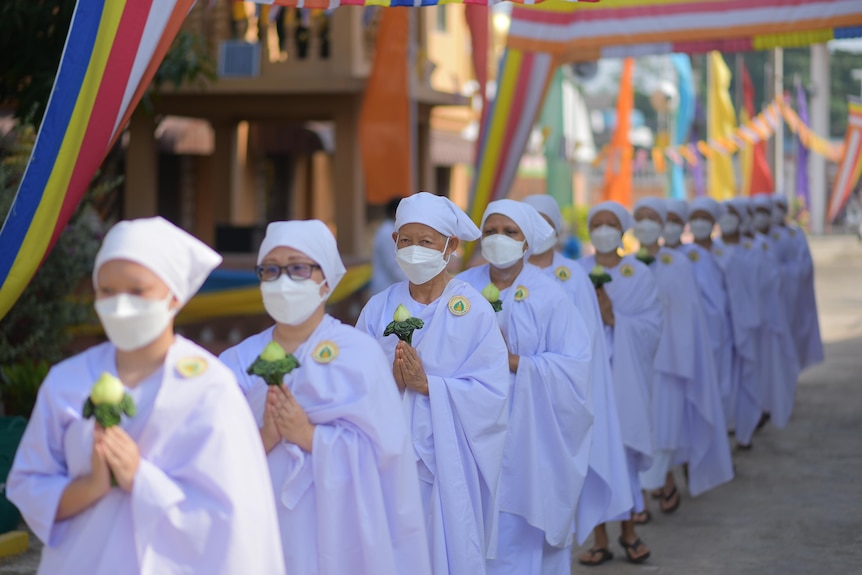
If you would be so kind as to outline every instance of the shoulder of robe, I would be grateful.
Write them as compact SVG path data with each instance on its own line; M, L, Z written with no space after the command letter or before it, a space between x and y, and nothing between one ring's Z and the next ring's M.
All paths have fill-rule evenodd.
M178 351L173 367L176 375L185 380L191 380L205 375L218 377L227 374L233 376L233 372L215 356L192 341L177 336L177 345L182 346Z
M569 281L572 277L572 271L570 267L566 265L558 265L554 270L554 275L558 280L563 281Z
M63 360L51 367L39 390L63 393L77 393L82 390L89 391L95 381L90 381L92 372L101 373L101 368L91 369L91 362L101 362L101 356L107 353L112 345L108 342L104 342Z
M701 255L698 250L694 249L692 249L688 251L688 258L691 262L696 263L700 260L701 256Z
M347 354L351 357L362 357L364 362L373 360L375 355L382 359L383 355L379 342L373 337L361 330L349 325L340 322L314 342L311 348L310 357L315 364L322 365L334 364L347 365L337 361Z
M752 244L751 241L746 241L742 244L744 248L749 250L752 248Z

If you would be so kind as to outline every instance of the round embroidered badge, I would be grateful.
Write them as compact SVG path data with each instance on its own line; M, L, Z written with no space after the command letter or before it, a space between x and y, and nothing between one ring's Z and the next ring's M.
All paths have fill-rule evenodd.
M469 299L463 296L453 296L448 303L448 308L451 313L456 316L463 316L469 312L471 305Z

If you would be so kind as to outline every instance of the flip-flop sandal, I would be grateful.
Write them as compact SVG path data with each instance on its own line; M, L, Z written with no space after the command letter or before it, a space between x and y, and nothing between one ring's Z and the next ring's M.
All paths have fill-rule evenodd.
M653 518L651 513L648 509L644 511L639 513L635 513L634 523L637 525L645 525L651 522L652 518Z
M757 425L756 430L759 430L763 428L771 419L771 414L768 412L764 412L761 417Z
M663 503L666 503L670 501L676 496L676 502L671 506L667 508L661 506L661 511L666 514L672 513L678 509L680 505L681 501L681 497L679 493L675 486L667 496L663 496Z
M633 557L630 551L633 552L640 546L646 546L638 537L634 542L630 544L625 541L621 535L618 540L618 541L625 551L628 561L634 564L639 564L644 562L649 558L651 553L649 552L642 556L638 557Z
M612 552L605 548L592 548L588 551L591 560L587 561L579 558L578 560L580 564L587 566L598 566L608 561L612 560L614 556ZM598 558L594 557L598 554Z
M662 498L662 489L657 489L650 492L650 497L653 499L658 500Z

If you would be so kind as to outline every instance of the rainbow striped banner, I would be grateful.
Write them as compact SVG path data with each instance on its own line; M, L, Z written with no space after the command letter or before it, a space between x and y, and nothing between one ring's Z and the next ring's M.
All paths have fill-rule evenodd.
M538 7L520 6L513 9L508 45L522 50L551 53L566 61L583 61L604 58L636 57L654 54L752 51L782 47L803 46L835 39L862 36L862 2L854 0L605 0L601 4L580 6L575 9L564 0L549 0Z
M80 201L94 174L126 124L163 58L194 0L79 0L75 10L55 83L33 151L20 186L0 234L0 319L8 312L54 244Z
M837 172L829 206L827 221L831 223L835 221L851 196L862 173L862 99L848 96L848 120L843 155Z
M452 4L493 5L507 1L518 4L536 4L547 0L251 0L257 3L300 8L329 10L342 6L369 6L392 7L422 7ZM568 2L597 2L602 0L561 0Z

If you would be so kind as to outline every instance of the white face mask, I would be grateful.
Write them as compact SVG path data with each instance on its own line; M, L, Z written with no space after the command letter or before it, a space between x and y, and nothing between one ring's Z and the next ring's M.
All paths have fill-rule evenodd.
M622 235L621 231L611 226L606 225L602 225L590 231L590 240L596 252L601 254L610 253L622 246Z
M662 225L655 221L648 219L644 219L636 222L634 228L634 235L642 245L652 245L657 243L662 231Z
M447 238L443 252L421 246L409 246L395 250L396 262L413 285L421 285L427 283L445 269L448 264L448 259L444 259L444 255L449 239Z
M535 248L532 251L533 254L543 254L555 248L557 243L557 237L555 233L550 237L542 244L540 244Z
M261 282L260 287L265 309L272 318L279 323L295 326L303 323L314 313L322 302L326 299L328 295L321 295L321 289L326 282L317 283L311 279L295 281L284 274L274 281Z
M121 294L97 300L94 307L108 338L121 351L132 351L149 345L165 332L176 312L170 308L173 295L161 300L150 299L128 294Z
M683 230L683 225L673 222L669 222L665 224L662 234L665 244L669 246L674 246L680 243L681 234Z
M772 210L771 215L771 221L772 225L779 226L784 224L785 216L784 211L777 207Z
M735 234L739 229L740 220L737 215L730 213L726 213L720 217L718 223L722 234L728 235Z
M693 236L697 240L704 240L711 236L714 226L712 221L702 218L695 218L689 221L689 226Z
M495 234L481 239L481 248L483 257L493 266L500 269L505 269L513 266L524 257L524 251L525 241L518 241L501 234Z
M770 222L770 216L760 211L756 211L754 215L754 219L753 223L756 230L763 232L767 230Z

